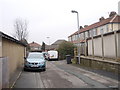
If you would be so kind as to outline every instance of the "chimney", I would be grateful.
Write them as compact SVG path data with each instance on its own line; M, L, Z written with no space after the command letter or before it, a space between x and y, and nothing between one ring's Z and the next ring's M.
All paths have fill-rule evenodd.
M88 27L88 25L84 25L84 29L86 27Z
M106 18L103 17L99 18L99 21L101 21L105 19Z
M111 11L113 12L110 12L109 17L112 17L116 15L117 13L115 11Z
M82 25L81 27L80 25L80 29L83 29Z

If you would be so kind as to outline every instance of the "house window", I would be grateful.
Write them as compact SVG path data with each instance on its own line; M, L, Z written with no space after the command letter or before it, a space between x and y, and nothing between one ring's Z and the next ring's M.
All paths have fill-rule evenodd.
M69 41L72 41L72 37L69 37Z
M71 41L71 37L70 38L69 36L68 41Z
M109 32L108 25L107 23L106 28L106 33Z
M72 40L72 35L70 38L71 42Z
M83 32L83 39L85 39L85 32Z
M34 50L38 50L38 48L36 47L34 47Z
M104 34L105 33L104 29L105 30L103 26L101 26L100 29L100 34Z
M89 33L90 37L94 36L93 35L93 30L90 30Z
M97 36L95 35L97 34L96 29L93 29L93 36Z
M78 35L76 33L75 37L76 35L76 41L78 39Z
M100 30L101 35L102 34L104 34L103 29L102 27Z
M74 42L76 39L76 35L73 35L72 37Z
M80 33L79 36L80 40L82 40L82 33Z
M88 32L86 30L85 34L85 38L88 38Z
M85 40L84 33L81 33L81 37L82 41L84 38Z
M74 37L72 35L72 41L74 41Z

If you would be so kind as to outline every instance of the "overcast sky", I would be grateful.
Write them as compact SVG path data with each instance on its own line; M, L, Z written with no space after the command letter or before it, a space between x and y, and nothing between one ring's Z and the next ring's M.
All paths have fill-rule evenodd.
M75 13L71 13L71 10L75 10L79 12L79 18L80 26L89 25L93 23L98 22L100 17L103 16L104 16L106 19L111 11L115 11L118 12L118 4L119 0L0 0L0 30L5 33L9 35L12 35L14 31L14 29L13 25L16 18L20 18L25 19L28 21L28 28L29 34L28 41L29 43L33 41L42 44L43 40L48 45L50 40L50 44L51 44L57 40L60 39L64 39L68 40L68 36L77 31L77 17ZM50 37L49 40L45 37Z

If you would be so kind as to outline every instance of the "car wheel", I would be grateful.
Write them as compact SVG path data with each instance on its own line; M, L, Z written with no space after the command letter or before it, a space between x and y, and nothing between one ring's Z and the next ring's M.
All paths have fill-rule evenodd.
M27 71L26 67L25 69L24 67L24 71Z
M43 71L46 71L46 68L44 68Z

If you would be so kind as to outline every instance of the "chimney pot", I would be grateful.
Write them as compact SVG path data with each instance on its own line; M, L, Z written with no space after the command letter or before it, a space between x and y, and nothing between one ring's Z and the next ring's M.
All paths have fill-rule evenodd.
M105 19L106 18L103 17L99 18L99 21L101 21Z
M84 25L84 29L86 27L88 27L88 25Z
M80 29L83 29L82 25L81 27L80 25Z
M110 12L109 17L115 16L117 13L115 11L111 11L113 12Z

